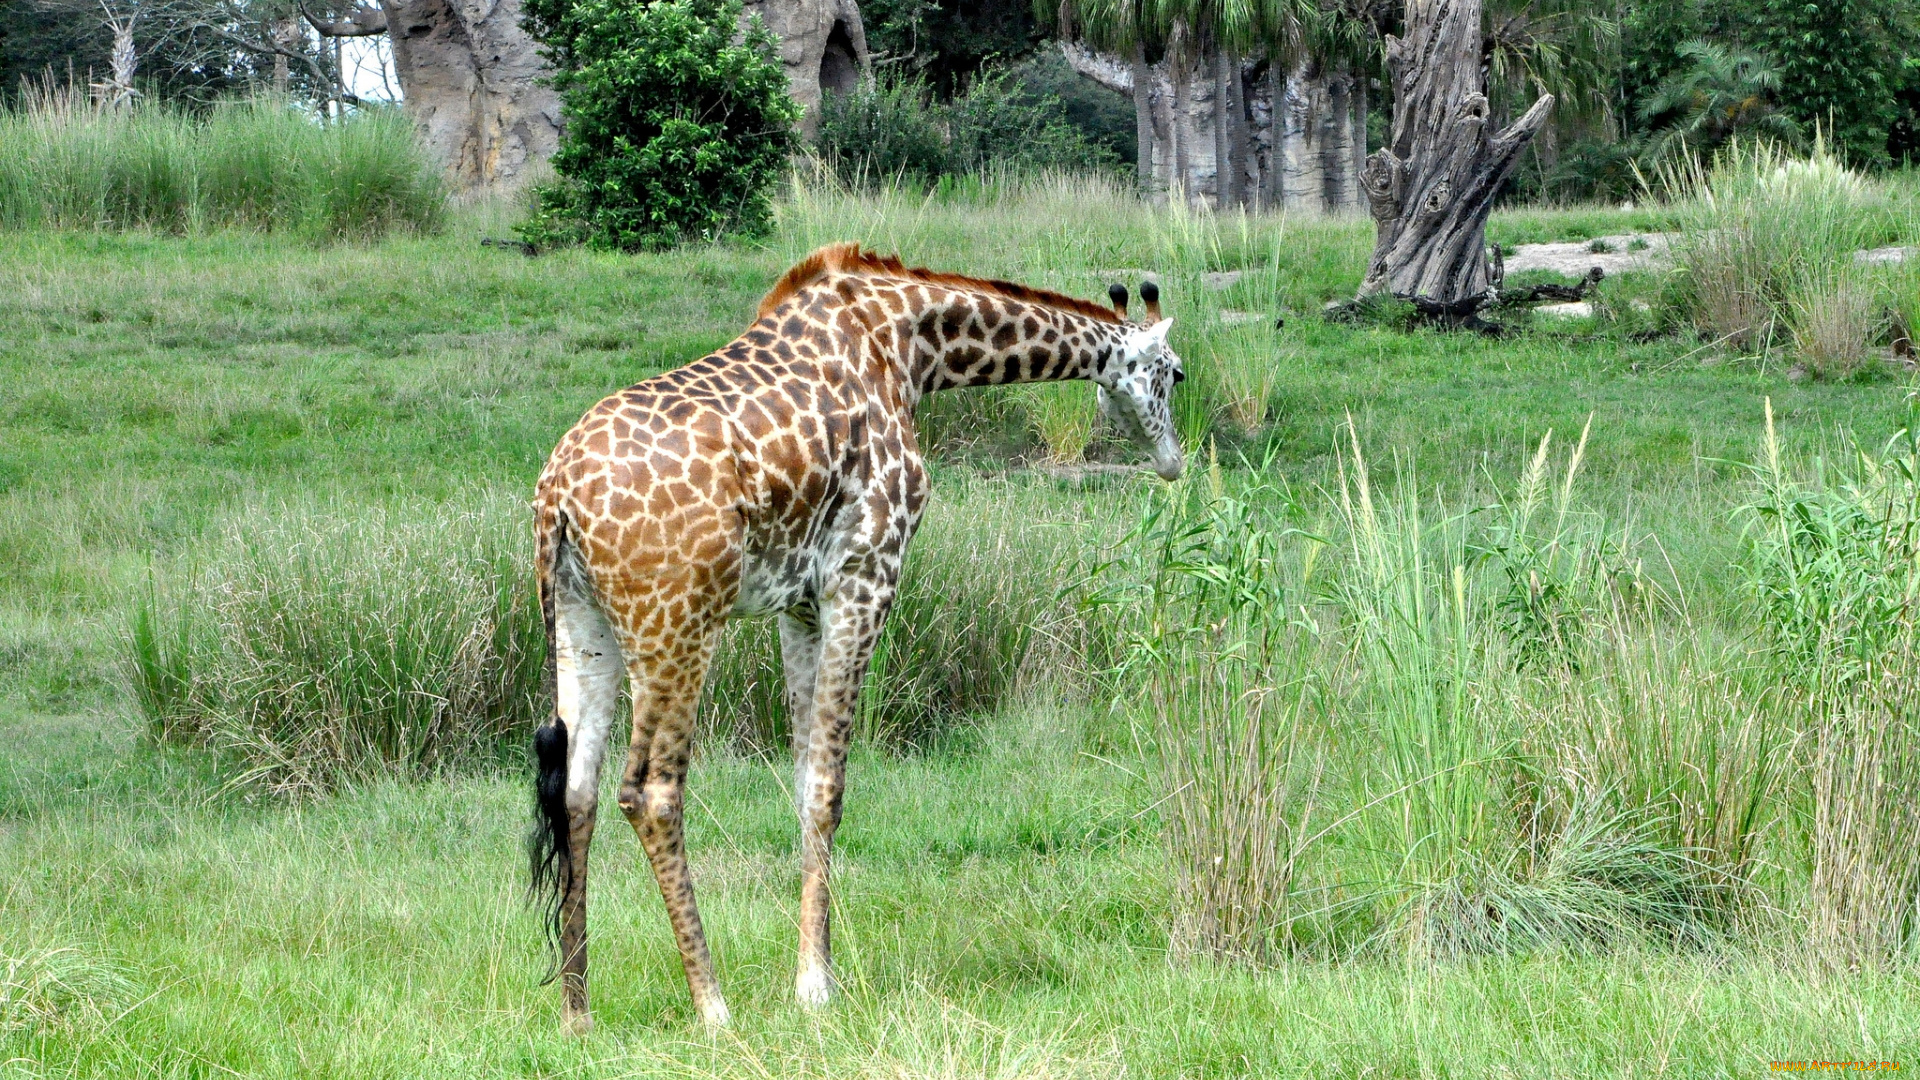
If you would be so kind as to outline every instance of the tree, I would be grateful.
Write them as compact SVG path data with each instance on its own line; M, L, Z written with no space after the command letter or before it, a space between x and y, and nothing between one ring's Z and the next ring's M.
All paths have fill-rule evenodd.
M800 111L787 92L787 77L772 36L757 19L740 33L740 0L528 0L527 15L552 60L566 118L565 133L551 161L562 179L539 190L537 211L526 229L530 240L576 239L624 250L665 247L686 240L762 232L770 221L769 187L785 172Z
M1769 57L1759 53L1735 50L1716 43L1698 40L1681 43L1676 55L1688 65L1675 73L1638 107L1638 118L1661 131L1651 146L1650 156L1660 157L1688 149L1707 152L1739 134L1757 134L1788 143L1800 143L1805 133L1799 124L1776 107L1773 96L1781 86L1781 73Z
M1388 145L1369 157L1364 182L1376 228L1376 243L1359 295L1390 294L1410 301L1429 315L1468 319L1489 299L1492 288L1483 232L1494 199L1528 142L1547 122L1555 98L1544 94L1520 119L1492 134L1483 62L1482 0L1407 0L1405 37L1388 37L1386 55L1395 94L1392 137Z
M1755 44L1776 58L1782 85L1792 89L1781 104L1803 127L1821 126L1835 147L1854 163L1872 165L1886 162L1889 131L1900 113L1896 95L1904 83L1903 61L1917 42L1911 0L1761 0Z
M860 6L869 44L878 63L923 75L943 100L961 94L975 72L994 61L1007 62L1030 55L1042 39L1042 27L1029 0L976 0L936 3L931 0L866 0Z
M1083 36L1091 48L1126 58L1125 90L1130 94L1136 114L1136 176L1143 197L1155 194L1154 148L1159 137L1156 131L1153 98L1153 78L1148 62L1148 50L1161 48L1159 25L1146 0L1062 0L1057 9L1062 40L1069 42ZM1099 59L1087 55L1075 66L1085 74ZM1122 80L1111 76L1101 81L1118 87ZM1037 11L1048 5L1050 0L1035 0Z

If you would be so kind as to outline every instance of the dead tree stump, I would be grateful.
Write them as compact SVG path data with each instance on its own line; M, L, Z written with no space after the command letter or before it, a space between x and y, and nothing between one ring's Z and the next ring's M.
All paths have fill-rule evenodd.
M1497 190L1517 164L1520 153L1546 121L1555 99L1543 95L1518 121L1490 137L1482 60L1482 0L1407 0L1405 38L1386 38L1386 60L1395 95L1391 143L1368 157L1362 180L1377 229L1376 245L1358 296L1390 294L1413 303L1423 314L1455 321L1467 320L1494 297L1483 233Z

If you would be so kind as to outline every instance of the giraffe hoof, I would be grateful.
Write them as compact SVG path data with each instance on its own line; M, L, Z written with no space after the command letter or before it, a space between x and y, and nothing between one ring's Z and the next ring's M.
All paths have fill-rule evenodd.
M563 1014L560 1024L562 1034L570 1036L583 1037L589 1034L593 1027L593 1021L590 1012L566 1010Z
M811 1009L822 1009L830 1003L834 988L830 974L824 968L809 966L801 972L796 981L796 995L802 1006Z

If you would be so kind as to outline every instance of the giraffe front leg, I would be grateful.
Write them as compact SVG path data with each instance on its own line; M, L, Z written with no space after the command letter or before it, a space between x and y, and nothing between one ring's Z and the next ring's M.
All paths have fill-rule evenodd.
M802 887L796 996L804 1006L818 1008L828 1004L834 991L830 943L830 875L833 838L842 815L846 762L855 707L871 655L892 598L892 589L863 585L843 590L840 597L823 608L822 640L816 677L801 804Z

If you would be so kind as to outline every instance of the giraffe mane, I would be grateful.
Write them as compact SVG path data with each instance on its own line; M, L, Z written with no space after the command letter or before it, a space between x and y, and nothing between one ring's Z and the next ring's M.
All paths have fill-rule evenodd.
M996 279L988 279L906 266L897 256L862 250L858 242L839 242L818 248L787 270L761 301L755 317L757 321L813 283L833 274L869 274L973 290L1021 302L1054 307L1106 323L1120 323L1124 320L1111 309L1100 304L1056 292Z

